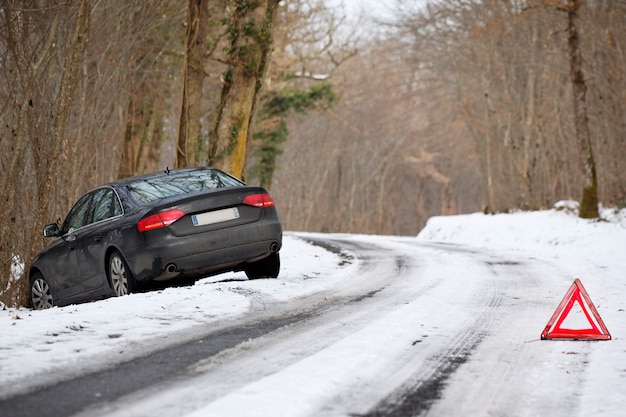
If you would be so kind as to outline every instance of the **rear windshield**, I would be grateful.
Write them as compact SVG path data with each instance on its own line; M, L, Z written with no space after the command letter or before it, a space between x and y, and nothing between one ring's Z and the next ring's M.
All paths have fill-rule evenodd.
M179 195L229 187L240 186L244 184L238 180L218 170L207 169L199 171L185 171L148 179L139 180L128 185L127 188L134 199L141 204L150 203L163 199Z

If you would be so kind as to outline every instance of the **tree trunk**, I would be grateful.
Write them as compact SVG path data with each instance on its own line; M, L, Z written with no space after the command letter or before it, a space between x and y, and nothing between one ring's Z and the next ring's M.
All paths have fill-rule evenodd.
M209 164L241 178L244 170L247 143L250 135L249 129L254 112L255 105L270 54L272 38L272 22L279 0L244 0L236 2L228 28L231 38L229 57L229 66L224 77L221 99L218 107L213 139L209 151Z
M126 123L126 127L122 143L122 150L120 163L118 173L118 178L126 178L135 175L136 171L135 160L136 162L136 155L134 143L134 138L136 135L136 126L137 124L135 118L137 114L136 108L137 106L136 99L131 96L127 110Z
M208 23L208 0L189 0L189 6L185 47L185 59L181 108L176 153L176 167L197 166L200 134L200 120L202 112L202 94L203 90L207 27Z
M574 117L577 141L583 162L584 178L582 198L578 214L582 218L595 218L599 217L598 206L598 184L595 163L592 148L588 120L586 96L586 84L582 66L582 59L579 34L577 24L580 7L584 0L568 0L568 40L570 56L570 74L573 90Z
M45 175L42 182L39 186L38 198L39 204L35 222L34 233L40 236L41 232L50 212L50 202L52 201L54 184L60 173L59 167L63 162L63 153L69 149L65 133L66 126L70 115L72 103L77 85L79 72L87 39L87 33L91 8L89 0L83 0L79 7L74 30L67 49L63 65L64 71L58 95L55 104L56 115L54 125L54 132L51 156L51 160L47 161ZM30 259L41 247L40 239L33 239L30 254Z
M13 2L2 1L2 7L5 12L5 28L6 42L9 55L10 71L13 77L13 82L20 85L12 99L16 110L12 121L8 122L9 114L5 123L11 123L12 127L11 132L12 152L9 163L2 176L0 207L0 212L5 213L7 221L0 223L0 302L13 306L25 305L27 290L26 280L22 279L17 285L11 282L13 263L29 262L27 258L31 244L17 232L21 217L18 212L19 201L26 199L24 193L25 183L24 164L30 154L36 159L35 166L39 166L38 158L42 150L34 151L34 140L29 133L33 131L36 123L31 99L40 79L49 61L53 56L54 42L59 24L60 12L55 14L50 24L47 39L42 43L41 52L38 56L33 54L34 61L30 62L23 59L25 41L22 37L28 34L21 26L18 9ZM37 210L36 204L32 204L32 209Z

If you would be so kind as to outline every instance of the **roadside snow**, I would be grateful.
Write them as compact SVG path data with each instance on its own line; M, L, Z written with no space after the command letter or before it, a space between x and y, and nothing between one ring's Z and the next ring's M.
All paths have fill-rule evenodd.
M281 253L281 279L248 281L243 273L230 273L200 280L193 287L170 288L160 291L143 293L40 311L0 307L0 399L21 391L34 381L44 384L70 371L78 363L87 371L104 367L101 358L106 357L109 366L146 354L158 343L161 348L169 343L179 343L186 337L194 337L191 328L212 323L217 327L224 322L247 313L254 299L248 296L253 293L260 293L269 298L280 301L323 290L332 284L355 265L347 264L341 268L342 258L287 234L284 240L284 249Z
M619 265L624 265L624 259L613 259L615 245L625 244L626 210L601 209L601 220L588 220L577 217L577 205L570 202L560 202L551 211L517 212L509 214L487 215L480 213L465 215L433 217L429 219L425 228L418 234L418 239L423 240L452 242L496 249L507 249L583 257L597 263L617 261Z

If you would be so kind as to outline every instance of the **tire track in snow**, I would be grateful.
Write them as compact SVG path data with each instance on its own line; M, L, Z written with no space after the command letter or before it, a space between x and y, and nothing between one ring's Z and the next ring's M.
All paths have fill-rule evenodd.
M439 400L449 378L461 366L466 363L476 349L488 335L496 319L496 311L503 301L503 290L498 280L488 280L485 284L484 293L488 294L483 300L483 306L469 327L461 332L451 341L448 349L431 356L417 373L398 389L382 401L372 410L363 414L349 414L353 417L410 417L422 415L427 412L435 401Z
M463 371L452 375L442 393L442 399L433 403L425 414L436 416L454 415L461 409L465 415L482 415L532 417L539 415L576 415L580 387L584 379L584 371L590 347L587 343L568 345L568 349L560 352L553 349L557 345L569 342L540 342L539 334L556 305L546 306L545 288L550 288L549 280L558 278L545 277L546 265L536 268L536 264L544 262L531 257L524 258L517 254L516 261L500 260L490 256L486 261L491 281L502 287L502 298L489 334L475 350L464 366ZM575 387L564 389L561 395L555 397L547 387L561 378L562 386ZM555 268L554 277L562 275L563 271ZM554 374L561 374L555 380Z

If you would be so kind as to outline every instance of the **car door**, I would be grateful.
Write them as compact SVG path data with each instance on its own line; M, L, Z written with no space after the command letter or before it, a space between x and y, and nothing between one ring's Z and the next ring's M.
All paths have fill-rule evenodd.
M81 284L81 273L78 261L78 249L80 248L82 239L88 219L89 208L93 197L92 193L88 193L81 197L72 208L66 217L60 229L59 236L52 245L55 245L49 250L48 258L54 260L50 265L50 269L49 274L52 275L56 283L57 291L57 297L60 299L71 297L84 290L80 288Z
M106 264L105 253L108 243L118 235L117 229L118 225L116 221L122 214L122 206L114 190L109 187L104 187L94 191L87 219L88 224L85 228L85 233L81 235L79 244L77 246L77 257L81 273L82 285L85 291L94 291L106 285Z

